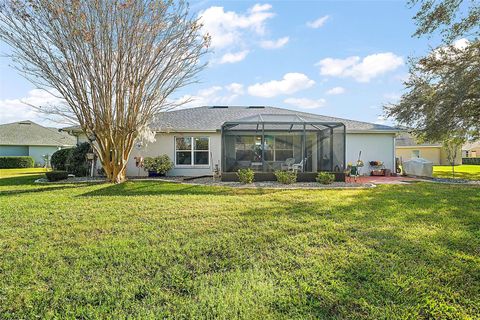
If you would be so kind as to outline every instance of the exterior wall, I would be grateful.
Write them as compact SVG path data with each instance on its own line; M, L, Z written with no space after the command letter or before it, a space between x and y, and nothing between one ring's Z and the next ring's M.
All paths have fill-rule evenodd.
M176 166L166 174L172 176L192 176L211 175L214 169L216 164L221 165L221 132L206 132L204 133L158 133L156 136L156 141L140 148L134 147L131 153L127 166L127 176L146 176L149 174L141 168L137 168L135 162L135 157L153 157L167 154L174 162L175 156L175 137L210 137L210 164L206 166ZM362 153L361 159L365 162L365 167L362 172L366 175L369 170L367 161L380 160L384 162L386 168L391 169L394 173L395 165L395 144L394 142L395 134L391 133L347 133L346 140L346 162L356 163L360 149ZM81 140L81 135L78 140Z
M419 150L420 154L420 157L428 160L432 161L434 165L450 165L450 164L447 158L447 154L444 148L440 147L413 146L411 147L396 147L396 155L399 159L401 157L404 161L412 158L412 150ZM457 151L457 157L455 161L457 164L461 164L462 160L462 154L460 150Z
M404 161L409 160L413 157L411 153L415 150L419 150L420 155L419 156L430 161L435 165L442 165L441 156L441 147L428 147L416 146L414 147L396 147L396 156Z
M5 145L1 145L0 148L0 156L27 156L29 155L28 150L28 146L15 146Z
M44 160L44 155L49 155L49 159L51 159L52 154L58 150L60 149L60 147L50 146L31 146L27 149L29 149L29 156L33 157L36 166L43 166L45 165Z
M395 172L395 133L347 133L346 138L346 162L354 164L358 160L359 152L362 151L361 160L365 163L365 167L361 168L361 174L369 174L370 169L368 162L378 160L383 161L386 169L389 169Z
M210 159L210 165L194 166L176 166L166 174L170 176L191 176L212 175L214 169L216 164L221 165L221 134L218 132L211 132L209 133L158 133L156 136L156 141L141 148L134 147L131 153L127 166L127 176L145 176L149 174L142 169L137 168L135 162L135 157L141 156L144 157L153 157L165 154L169 156L172 161L175 162L175 137L209 137L210 139L209 145Z
M450 165L450 163L448 160L447 156L447 152L446 152L443 147L441 150L440 157L441 161L440 162L441 165ZM455 160L455 164L457 165L461 165L462 163L462 156L460 148L457 152L457 156Z

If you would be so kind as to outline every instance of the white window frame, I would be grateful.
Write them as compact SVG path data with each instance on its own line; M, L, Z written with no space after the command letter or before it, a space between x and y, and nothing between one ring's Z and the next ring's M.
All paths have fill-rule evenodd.
M174 136L174 161L175 167L184 168L194 167L197 168L209 168L210 166L210 137L208 136ZM177 164L176 159L177 161L177 152L183 152L187 152L190 151L191 155L191 163L189 164ZM179 150L177 151L176 140L178 138L185 139L189 137L191 146L190 150ZM208 149L206 150L195 150L195 143L194 139L196 138L207 138L208 140ZM195 160L195 152L206 152L208 156L208 164L194 164Z

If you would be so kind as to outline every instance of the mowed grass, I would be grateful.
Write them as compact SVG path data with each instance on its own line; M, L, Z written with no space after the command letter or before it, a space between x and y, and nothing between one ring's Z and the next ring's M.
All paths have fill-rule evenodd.
M26 169L0 169L0 178L15 177L23 176L27 175L35 175L42 174L48 171L50 171L50 169L44 168L30 168Z
M480 180L480 165L460 165L455 167L455 173L454 177L457 179L476 180ZM452 166L434 166L434 171L433 173L434 177L443 178L453 178L452 171Z
M69 184L33 185L34 175L0 179L0 319L58 318L63 319L132 319L184 318L261 319L475 319L480 313L480 187L421 183L404 186L385 186L361 190L266 190L217 188L143 181L120 184L75 185Z

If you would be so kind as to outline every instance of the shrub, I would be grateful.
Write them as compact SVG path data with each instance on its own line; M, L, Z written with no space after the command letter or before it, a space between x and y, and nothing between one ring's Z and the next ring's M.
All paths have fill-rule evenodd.
M86 155L91 149L89 142L84 142L73 148L72 149L67 158L66 164L66 168L68 172L73 174L77 176L86 176L89 171L89 167L86 159Z
M161 155L163 156L153 157L146 157L144 160L144 169L151 172L155 172L158 174L163 175L167 172L173 168L173 163L168 156L169 155Z
M320 172L317 174L316 181L322 184L330 184L334 182L335 180L335 175L332 173L324 172Z
M243 184L250 184L254 182L254 172L252 169L248 168L243 168L245 169L240 169L237 171L237 175L239 179L239 181Z
M51 172L46 172L45 174L48 180L49 181L53 182L54 181L64 180L68 178L68 172L66 171L49 171Z
M282 171L278 170L274 172L274 173L276 177L277 181L283 184L291 184L296 182L297 178L297 173L294 171Z
M69 156L70 153L72 152L73 148L68 148L66 149L61 149L52 154L50 162L53 169L58 170L64 171L66 170L67 160Z
M5 168L30 168L34 167L34 159L30 156L3 156L1 157L0 158L0 168L4 169Z

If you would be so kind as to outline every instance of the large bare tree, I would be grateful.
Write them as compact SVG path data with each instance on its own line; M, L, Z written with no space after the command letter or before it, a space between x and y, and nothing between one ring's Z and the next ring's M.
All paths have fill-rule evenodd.
M174 106L169 96L177 89L196 81L197 74L205 65L200 59L208 51L209 37L202 34L200 22L189 14L188 5L184 1L148 0L0 0L0 38L12 48L10 56L18 70L38 87L58 93L66 102L65 106L51 106L42 108L43 112L67 118L78 123L84 132L92 141L109 181L117 183L124 181L127 161L136 140L149 133L148 126L158 113Z

